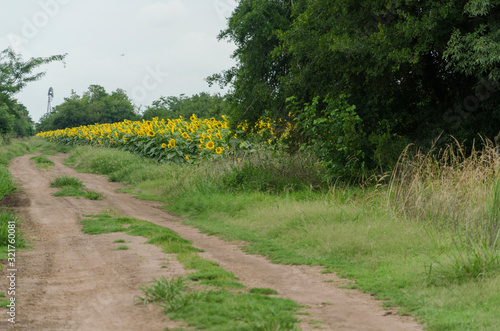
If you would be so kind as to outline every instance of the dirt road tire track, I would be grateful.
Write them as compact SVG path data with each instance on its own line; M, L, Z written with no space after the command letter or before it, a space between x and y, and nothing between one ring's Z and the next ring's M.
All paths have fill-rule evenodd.
M83 214L96 214L109 207L126 216L145 220L172 229L184 238L193 241L193 245L205 251L202 256L217 262L226 269L233 272L246 287L262 287L275 289L281 296L311 307L304 310L311 315L300 325L305 329L311 329L308 319L323 321L321 327L326 330L423 330L409 317L400 316L380 308L380 304L366 295L353 290L340 289L332 283L324 281L334 279L332 275L320 275L321 268L272 264L264 258L243 253L238 244L225 242L216 237L202 234L198 230L175 221L175 217L160 209L159 204L135 199L132 195L115 193L123 185L108 182L103 176L78 173L73 169L62 165L63 156L50 156L57 165L50 171L37 169L30 159L28 155L12 160L10 169L25 195L25 205L18 208L25 221L28 238L34 237L33 250L20 253L18 259L19 276L18 281L19 293L18 297L19 305L17 329L30 330L159 330L180 325L166 319L159 308L152 305L134 305L134 297L141 293L137 288L160 276L175 277L187 273L174 257L165 255L155 246L143 244L146 239L119 234L91 236L82 233L80 221ZM49 182L62 174L81 178L87 188L104 194L106 199L99 201L51 196L55 190L49 188ZM117 239L125 239L132 242L127 244L131 249L126 251L111 251L117 246L111 242ZM0 328L6 324L1 321ZM166 264L169 268L160 268Z

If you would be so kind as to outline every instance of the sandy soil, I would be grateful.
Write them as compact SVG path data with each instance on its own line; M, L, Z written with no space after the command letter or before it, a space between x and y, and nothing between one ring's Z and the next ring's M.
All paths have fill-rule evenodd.
M423 330L412 319L381 308L380 303L357 291L339 288L346 282L331 275L322 275L317 267L279 265L271 263L263 257L248 255L240 249L242 243L229 243L201 233L196 229L181 224L176 217L160 209L157 203L139 200L130 195L115 192L123 185L108 182L103 176L77 173L74 169L62 165L63 156L50 156L57 165L50 170L39 170L30 159L30 154L11 161L10 171L23 189L7 202L17 208L24 221L23 229L29 239L33 239L32 250L17 252L17 322L14 327L6 322L6 314L0 320L0 329L39 330L159 330L181 326L178 322L169 321L157 306L140 304L135 296L142 294L138 287L162 276L169 278L185 275L186 272L174 256L163 254L156 246L144 244L146 239L120 234L93 236L82 234L80 221L84 215L101 213L104 209L113 209L126 216L146 220L173 230L183 237L193 241L193 245L205 251L202 256L217 262L223 267L232 272L248 287L262 287L275 289L281 297L287 298L309 307L303 310L310 316L300 315L302 328L308 330L318 326L324 330ZM49 182L62 174L80 178L88 189L102 193L107 197L100 201L51 196L56 190L49 187ZM130 250L112 251L121 244L112 243L118 239L125 239Z

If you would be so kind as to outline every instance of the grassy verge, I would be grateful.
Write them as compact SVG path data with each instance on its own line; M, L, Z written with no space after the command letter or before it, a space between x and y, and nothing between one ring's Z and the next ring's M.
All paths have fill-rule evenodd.
M41 156L36 156L31 158L32 161L33 159L36 165L36 166L42 169L48 169L55 165L56 164L45 156L43 155L39 155Z
M0 201L7 195L15 191L16 187L12 180L12 178L7 168L9 164L11 159L15 157L21 156L30 152L31 148L29 144L25 141L19 140L14 140L8 145L1 145L0 148Z
M0 260L5 260L9 257L8 254L9 251L8 248L9 245L13 246L17 249L25 248L25 241L20 228L20 219L12 211L0 209Z
M162 248L163 252L177 255L179 260L191 271L186 277L173 280L161 279L154 280L152 284L141 288L145 296L140 298L145 304L151 302L159 303L165 310L171 319L185 321L191 326L208 330L294 330L297 320L294 315L298 308L296 304L289 300L265 296L276 292L271 290L247 291L242 284L238 283L234 275L220 267L214 262L202 259L198 255L199 250L191 246L190 242L180 237L173 231L146 221L122 217L116 217L106 214L89 216L83 222L83 232L93 235L116 232L122 232L132 235L140 236L150 239L147 243L156 245ZM121 250L130 249L126 246L121 246L114 250Z
M69 153L73 148L72 146L68 146L59 144L52 143L43 139L35 137L36 138L31 138L29 142L29 146L33 149L38 151L44 155L55 155L58 153Z
M4 198L7 194L8 195L16 190L16 187L9 172L7 167L3 165L0 165L0 200Z
M242 166L226 160L194 166L161 165L121 151L80 147L73 151L70 158L76 166L87 171L105 174L112 180L132 185L130 191L144 198L164 201L169 210L190 218L186 222L212 234L216 234L230 240L239 240L253 243L244 248L250 252L261 254L278 263L321 265L327 270L355 280L355 287L374 295L388 306L398 306L401 313L415 315L431 330L495 330L500 323L500 313L494 307L500 306L500 270L493 240L463 240L464 228L452 226L431 212L430 207L423 207L424 217L406 214L394 206L394 186L363 189L332 187L328 189L304 186L298 187L276 186L269 176L258 175L272 170L265 161L253 162L246 166L252 171L241 172ZM479 205L489 205L485 209L486 228L492 228L498 219L497 206L498 191L485 186L484 199L474 202ZM432 201L431 191L413 195L414 210L423 210L418 204L424 201ZM440 178L434 173L425 180L436 197L440 192ZM392 181L399 188L409 187L406 181ZM477 180L469 181L470 189L476 189ZM449 198L454 202L461 197L450 193ZM315 171L305 171L307 176L313 176ZM443 174L444 164L437 171ZM282 162L294 167L294 162ZM455 176L460 168L455 166ZM435 210L443 210L443 204ZM466 206L461 210L471 209Z
M2 200L8 195L14 192L17 188L8 170L8 165L13 158L32 152L32 148L28 141L14 139L8 144L0 144L0 200ZM8 257L9 231L9 224L15 224L15 244L16 249L25 247L24 239L22 235L19 223L19 218L10 210L0 208L0 260L4 260Z
M15 191L16 187L8 171L8 166L11 160L12 159L35 151L39 151L47 155L53 155L57 152L68 152L72 149L69 147L51 143L40 139L36 138L34 139L26 140L14 139L7 145L4 144L0 145L0 201L7 195ZM42 167L49 167L52 165L50 160L43 156L39 156L34 158L36 165Z
M50 187L59 188L62 189L54 194L54 196L72 196L77 198L82 197L86 198L90 200L100 200L105 197L100 193L93 191L86 190L83 183L78 178L65 176L60 176L50 183Z

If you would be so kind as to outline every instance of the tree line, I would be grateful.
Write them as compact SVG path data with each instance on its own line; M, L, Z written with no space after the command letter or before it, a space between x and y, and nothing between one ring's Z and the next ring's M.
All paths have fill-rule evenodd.
M57 106L53 110L42 117L37 125L37 131L41 132L87 125L120 122L124 120L150 120L155 117L164 118L188 118L194 114L199 118L214 117L219 117L226 112L224 97L217 94L212 95L205 92L195 94L189 97L183 94L179 96L160 97L143 111L134 105L124 90L120 89L109 93L101 85L91 85L80 97L74 90L70 96L65 98L63 103Z

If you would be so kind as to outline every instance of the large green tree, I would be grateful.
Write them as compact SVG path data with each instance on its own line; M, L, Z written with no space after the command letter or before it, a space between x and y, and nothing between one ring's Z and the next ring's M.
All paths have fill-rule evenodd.
M38 72L38 68L43 65L59 61L63 61L66 55L56 55L48 57L44 57L32 58L28 60L23 60L21 55L17 54L11 49L5 49L0 54L0 134L13 134L19 136L28 136L33 134L33 123L25 106L19 103L13 96L19 92L29 83L41 79L45 74L45 72Z
M471 0L464 6L464 12L466 19L462 24L455 26L445 54L450 59L447 68L456 72L464 74L468 77L476 80L476 90L468 96L461 108L447 113L456 125L461 127L464 132L480 132L489 137L500 130L500 110L498 106L500 99L499 89L500 85L500 1L480 0Z
M462 11L467 1L349 1L301 0L294 3L294 22L291 28L282 34L282 49L292 57L290 74L284 78L286 94L296 96L298 100L307 103L315 97L337 96L341 94L349 95L349 102L357 106L356 111L363 121L363 129L367 134L378 133L387 129L394 134L406 137L414 141L436 137L438 132L444 131L449 134L455 134L459 132L444 114L463 101L464 96L472 93L477 80L448 68L449 59L444 56L454 27L465 23L468 19Z
M291 23L291 1L263 0L243 0L228 20L228 27L219 34L219 40L226 39L236 44L236 49L232 56L237 62L235 67L214 75L208 78L209 84L218 83L223 86L230 85L232 89L227 98L230 104L232 120L234 124L246 120L254 122L266 113L274 117L282 116L286 113L285 96L282 88L281 79L288 74L290 62L288 55L282 52L276 52L280 45L279 32L288 30Z
M352 150L352 155L345 155L345 159L356 159L367 168L381 167L381 158L401 148L404 143L412 141L425 148L442 133L441 137L453 136L471 143L478 133L492 138L499 126L498 87L500 54L499 37L499 0L452 0L436 1L402 0L350 0L342 1L320 0L241 0L220 37L234 41L237 47L234 55L238 63L234 68L209 78L210 83L216 81L229 84L232 89L229 95L232 105L234 121L254 121L261 116L269 114L283 118L286 100L292 97L288 110L309 124L301 127L295 140L323 151L334 145L340 151ZM348 121L335 129L330 125L323 125L333 119ZM318 137L324 137L324 143L318 143ZM356 140L355 144L347 138Z

